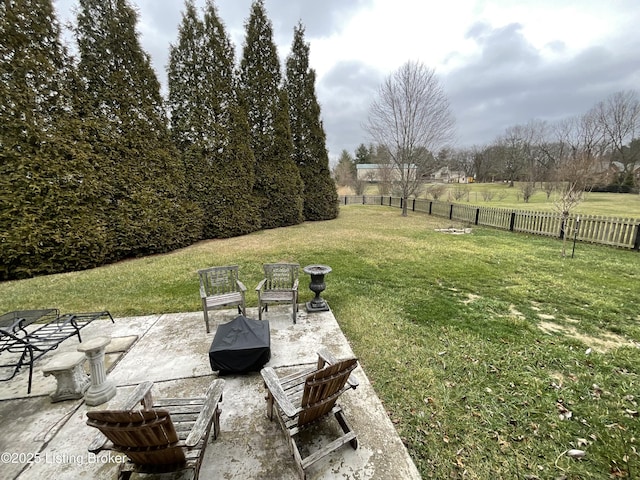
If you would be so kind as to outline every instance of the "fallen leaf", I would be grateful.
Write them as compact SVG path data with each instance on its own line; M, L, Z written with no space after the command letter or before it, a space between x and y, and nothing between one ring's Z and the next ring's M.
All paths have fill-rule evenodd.
M585 457L586 453L584 450L575 449L571 449L566 452L567 456L571 457L572 458L581 458Z
M558 402L556 404L558 411L559 418L563 420L566 419L570 419L572 416L572 412L568 409L562 404L562 403Z

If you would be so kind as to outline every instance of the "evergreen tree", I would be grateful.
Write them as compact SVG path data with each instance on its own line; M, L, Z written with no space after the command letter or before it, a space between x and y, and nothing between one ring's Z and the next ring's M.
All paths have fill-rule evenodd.
M200 146L205 143L206 131L204 127L207 109L204 100L201 96L206 92L197 87L205 82L206 76L203 63L201 57L205 51L204 42L204 24L198 17L193 0L187 0L178 31L178 45L170 45L168 73L168 104L171 114L171 132L174 143L183 155L191 146Z
M335 184L331 177L328 154L326 147L326 135L320 117L320 108L315 91L315 71L309 68L309 44L304 41L304 27L300 23L294 30L292 49L286 63L286 87L290 104L290 118L294 150L294 158L299 170L304 186L304 219L313 221L337 218L338 212L337 192Z
M125 257L165 251L190 244L201 236L202 212L185 199L184 169L171 140L159 83L151 66L149 56L142 49L136 32L137 14L126 0L80 0L76 31L77 40L80 53L79 72L88 96L88 109L96 114L100 128L94 132L94 148L100 159L100 168L104 174L102 191L108 208L109 258L114 260Z
M218 238L244 234L259 229L259 215L253 193L255 174L255 160L248 144L247 121L239 106L234 83L234 50L212 1L206 3L203 22L199 20L192 0L187 0L179 33L178 46L171 46L169 72L169 103L171 110L173 136L182 154L187 172L189 197L199 205L204 215L203 238ZM237 135L243 129L246 135ZM238 122L245 125L234 125Z
M252 4L250 16L246 24L246 35L240 67L240 88L242 104L247 114L250 132L250 144L256 159L256 179L254 190L261 212L261 223L263 228L271 228L295 224L302 222L302 181L298 170L292 157L293 149L289 123L288 102L281 90L281 78L280 65L273 37L272 26L266 15L263 0L257 0Z
M98 206L99 190L89 147L84 138L82 126L75 118L77 102L72 61L60 39L60 29L50 0L24 0L20 2L1 2L0 7L0 269L0 280L93 267L100 263L104 257L105 235Z
M334 177L337 185L342 186L353 186L357 174L354 161L349 152L345 149L343 149L337 165L334 167Z
M373 159L374 155L373 150L373 145L370 149L364 144L360 144L357 148L355 152L355 164L369 164L373 163Z

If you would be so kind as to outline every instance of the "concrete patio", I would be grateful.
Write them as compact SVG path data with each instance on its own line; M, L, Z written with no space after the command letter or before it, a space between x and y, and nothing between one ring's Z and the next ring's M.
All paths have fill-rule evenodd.
M117 396L99 407L87 407L82 399L51 403L49 394L55 390L55 379L41 373L48 357L62 351L75 351L78 345L77 339L70 339L35 364L32 394L27 395L27 372L23 371L13 380L0 383L0 452L4 452L0 476L4 479L116 479L118 457L105 451L96 457L86 450L98 431L85 425L87 409L115 407L141 381L155 381L153 393L156 397L201 396L217 374L211 371L207 353L216 330L206 334L202 312L116 318L114 325L108 320L95 321L82 331L83 341L99 336L112 336L111 354L107 354L107 364L112 364L107 377L117 385ZM276 421L270 423L265 414L264 388L259 372L246 375L226 376L221 419L221 436L207 447L200 475L201 479L297 479L298 475L284 435ZM359 449L353 450L348 444L315 464L308 472L309 479L420 479L418 472L361 367L354 371L361 385L340 398L346 415L358 435ZM268 365L283 373L297 367L315 364L317 347L324 344L338 359L354 354L331 312L307 314L301 304L297 325L293 324L285 308L272 307L264 318L270 322L272 355ZM215 326L235 318L235 311L219 311L214 317ZM329 422L315 441L331 440L333 421ZM248 309L247 316L257 318L256 310Z

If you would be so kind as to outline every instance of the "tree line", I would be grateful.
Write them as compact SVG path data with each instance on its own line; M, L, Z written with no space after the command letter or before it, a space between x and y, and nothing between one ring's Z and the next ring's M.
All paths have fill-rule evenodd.
M234 49L213 0L208 0L200 13L192 0L186 0L176 43L169 46L168 94L165 100L148 54L142 49L136 30L138 15L128 0L80 0L72 32L77 46L77 57L72 56L62 39L62 30L50 0L25 0L0 3L0 280L89 268L126 258L170 251L204 239L231 237L263 229L334 218L338 215L337 194L330 173L324 131L315 92L315 71L309 67L309 48L302 23L295 26L291 50L282 69L263 0L254 0L247 22L241 60L236 62Z
M534 119L524 124L510 126L490 143L466 148L443 148L427 157L426 170L434 171L445 166L452 170L463 171L479 182L505 181L512 186L517 185L525 202L538 190L543 189L548 197L561 185L566 188L567 183L575 183L575 188L616 192L637 192L640 185L640 100L635 90L614 93L596 104L585 113L553 122ZM389 163L389 155L384 145L375 144L369 145L361 144L353 154L344 149L333 172L338 184L352 187L356 194L361 194L366 184L356 178L356 165L360 163ZM393 186L392 182L380 182L379 187L382 195L390 193Z
M488 180L500 176L511 184L516 181L535 186L565 180L578 163L588 186L606 188L612 191L627 192L638 186L640 169L640 100L635 90L613 93L584 113L554 122L532 120L525 124L510 127L490 145L467 152L467 163L472 166L479 179Z

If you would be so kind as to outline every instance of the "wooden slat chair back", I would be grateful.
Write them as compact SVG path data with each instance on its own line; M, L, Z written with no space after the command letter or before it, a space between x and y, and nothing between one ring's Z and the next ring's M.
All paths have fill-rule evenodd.
M355 449L358 447L357 436L347 421L341 407L337 403L338 397L351 388L355 389L359 383L352 373L357 366L357 359L351 358L339 361L323 347L318 353L318 364L316 369L299 372L280 378L272 367L265 367L261 372L267 391L267 415L271 420L275 414L283 430L288 434L289 444L297 466L300 478L306 478L306 470L320 459L348 443ZM300 451L298 434L309 426L333 415L342 429L343 435L303 458Z
M293 323L296 323L296 318L298 294L298 287L299 281L298 274L300 266L294 263L279 263L275 264L263 264L264 275L263 279L256 288L258 296L258 311L259 319L262 320L262 311L268 311L269 304L276 304L291 303L293 311L292 313Z
M238 312L246 316L245 292L246 288L239 278L239 267L235 265L229 266L213 267L200 270L198 272L200 283L200 294L202 302L207 333L209 333L210 329L208 311L214 309L225 307L234 306L238 306Z
M120 404L118 409L108 410L91 410L87 412L87 424L98 429L98 433L88 448L90 452L97 453L103 450L113 450L126 454L130 460L120 465L120 480L128 479L133 472L149 474L176 472L182 479L186 473L191 474L190 478L197 479L206 447L210 443L210 437L217 438L220 431L220 420L221 411L219 404L222 400L224 380L216 379L209 386L204 397L154 399L151 393L153 382L143 382Z
M99 429L113 444L115 449L124 453L137 465L179 465L184 464L186 460L183 450L178 444L179 439L168 411L159 409L149 409L151 410L121 411L114 410L92 411L87 412L88 419L87 424Z
M306 425L314 422L331 412L339 396L351 387L346 384L352 371L357 367L357 359L351 358L325 367L320 370L314 372L305 379L304 389L301 404L302 411L298 415L298 425L300 428Z
M299 264L265 264L263 267L266 281L265 286L265 290L278 290L291 291L298 279Z

